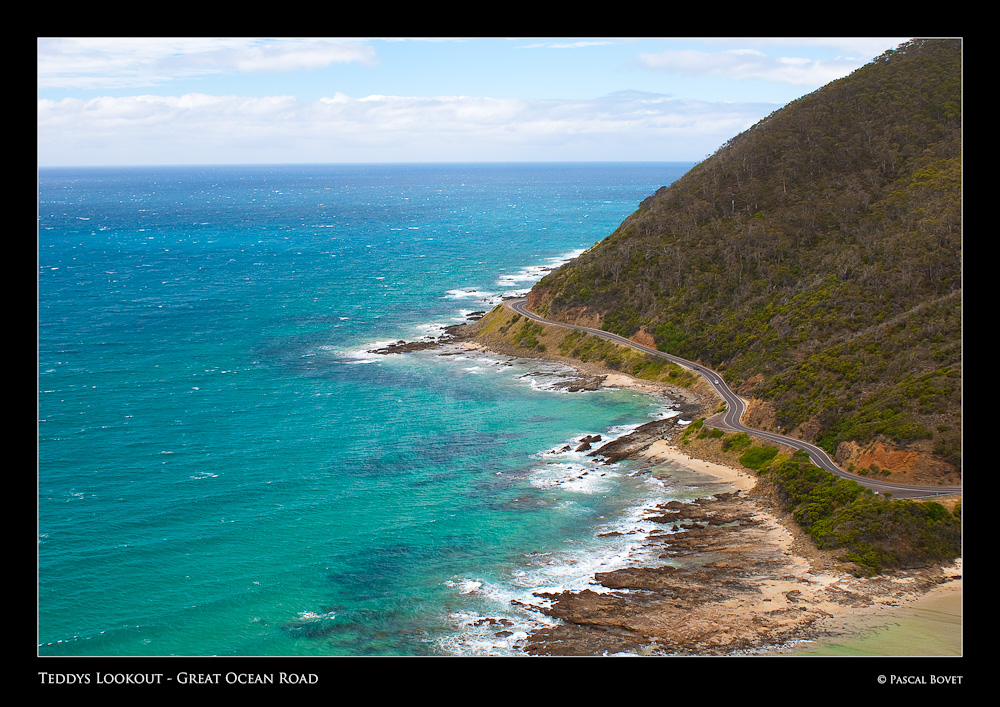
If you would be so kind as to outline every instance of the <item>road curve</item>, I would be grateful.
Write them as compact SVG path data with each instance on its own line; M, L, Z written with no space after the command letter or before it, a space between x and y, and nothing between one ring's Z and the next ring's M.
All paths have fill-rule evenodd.
M728 431L745 432L754 436L806 452L813 463L822 469L854 481L877 492L900 498L915 498L960 493L962 487L933 487L906 485L871 479L850 473L837 466L825 451L811 443L777 434L746 427L741 420L746 408L745 402L730 389L721 375L711 369L679 357L648 347L607 331L549 320L527 310L525 299L505 300L504 305L516 313L538 322L582 331L666 359L700 374L726 403L726 409L721 418L713 421L710 426Z

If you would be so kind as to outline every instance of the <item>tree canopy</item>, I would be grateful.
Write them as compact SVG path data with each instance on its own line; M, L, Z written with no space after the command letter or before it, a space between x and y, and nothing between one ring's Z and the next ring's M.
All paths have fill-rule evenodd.
M866 441L879 434L903 444L931 438L936 453L958 466L961 453L961 219L962 41L928 38L907 42L847 76L787 105L729 141L676 182L650 196L608 238L538 282L530 296L531 305L542 314L570 322L583 311L600 315L603 328L630 337L641 329L653 335L659 349L718 368L741 393L771 401L780 424L789 429L810 420L819 427L818 441L832 452L842 440Z

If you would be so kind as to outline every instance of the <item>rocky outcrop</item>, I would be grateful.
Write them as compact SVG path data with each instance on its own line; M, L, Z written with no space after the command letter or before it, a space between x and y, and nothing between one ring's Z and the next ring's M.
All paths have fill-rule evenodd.
M583 374L567 376L559 373L532 372L521 376L525 378L552 378L553 380L546 384L546 388L552 390L561 390L567 392L596 391L603 388L607 375L591 375Z
M543 596L552 600L545 613L562 620L561 624L534 632L526 650L531 655L599 655L607 653L694 655L722 655L804 637L815 622L830 615L816 607L789 608L786 600L774 602L761 592L761 577L781 572L782 565L788 562L779 545L762 540L777 527L758 514L758 509L737 494L723 494L689 503L672 503L659 507L660 515L648 518L664 525L664 531L652 537L671 564L655 567L636 567L595 574L595 580L605 591L584 590ZM735 606L750 610L733 611Z
M465 325L458 324L445 327L443 333L440 337L414 341L400 340L377 349L369 350L368 353L384 355L397 354L438 348L444 344L454 341L462 335ZM475 321L482 316L483 312L475 312L469 315L469 321Z
M442 343L438 340L415 341L409 342L402 340L398 341L378 349L369 350L368 353L384 355L406 353L423 350L438 348Z
M924 485L940 485L957 486L961 484L961 474L959 470L933 453L928 442L919 442L905 448L899 447L880 437L864 445L849 441L841 443L838 448L835 459L843 468L852 468L854 472L890 478L905 483Z
M906 446L901 446L881 436L867 443L845 441L838 446L834 459L840 467L865 475L876 475L906 484L961 486L961 471L933 451L933 443L929 440L919 440ZM774 408L769 402L752 398L745 398L747 405L742 421L747 426L756 429L781 433L792 437L814 442L823 429L820 420L814 418L791 430L785 430L777 423Z
M731 655L763 650L832 633L831 618L897 604L954 578L945 568L920 569L902 575L860 579L845 573L834 556L801 539L777 518L766 489L721 493L687 503L674 501L660 505L645 519L663 526L649 535L649 546L659 551L663 564L652 567L630 567L594 574L594 589L536 594L548 602L542 611L561 623L534 631L528 638L525 651L531 655L584 656L623 654L693 656Z
M641 327L631 338L632 342L651 348L656 348L656 344L654 336L645 327Z
M671 439L685 428L680 422L681 415L661 420L656 420L642 425L632 432L609 442L592 452L589 456L599 457L607 463L614 463L627 459L634 459L658 440Z

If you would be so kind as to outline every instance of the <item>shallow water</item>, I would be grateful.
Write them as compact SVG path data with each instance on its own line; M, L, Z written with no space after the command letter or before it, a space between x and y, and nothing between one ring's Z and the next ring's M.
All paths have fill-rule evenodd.
M895 609L888 615L870 616L851 622L849 631L845 636L828 637L804 643L789 652L793 656L923 656L934 657L963 655L962 608L962 594L960 590L929 594L908 606Z
M548 269L608 235L647 195L681 175L690 164L572 164L43 169L39 175L38 653L42 655L516 655L525 632L548 621L532 607L539 589L586 587L593 572L641 560L642 508L682 490L563 449L588 433L612 437L671 410L671 401L620 389L567 395L546 385L563 368L481 354L439 356L437 350L389 357L367 353L381 343L429 336L528 287ZM598 537L622 527L633 535Z

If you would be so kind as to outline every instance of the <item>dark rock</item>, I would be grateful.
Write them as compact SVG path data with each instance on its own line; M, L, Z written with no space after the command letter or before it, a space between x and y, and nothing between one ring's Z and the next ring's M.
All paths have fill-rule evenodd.
M392 354L397 354L436 348L441 344L437 341L430 341L408 342L402 340L388 345L380 349L369 350L368 353L387 355Z
M591 376L581 375L557 380L548 386L553 389L564 390L568 392L595 391L601 388L607 376L601 375ZM561 374L533 372L525 375L532 377L553 376L551 377L561 376Z
M581 439L581 443L575 451L581 452L582 451L589 451L592 447L592 443L602 441L602 435L587 435Z
M400 340L379 349L369 350L368 353L386 355L412 352L437 348L460 337L464 324L445 326L444 333L436 339L408 342L404 340Z
M662 439L667 439L671 437L676 427L676 418L670 418L663 420L656 420L641 426L629 434L605 444L591 454L591 456L601 456L608 464L628 459L632 459L655 442Z

